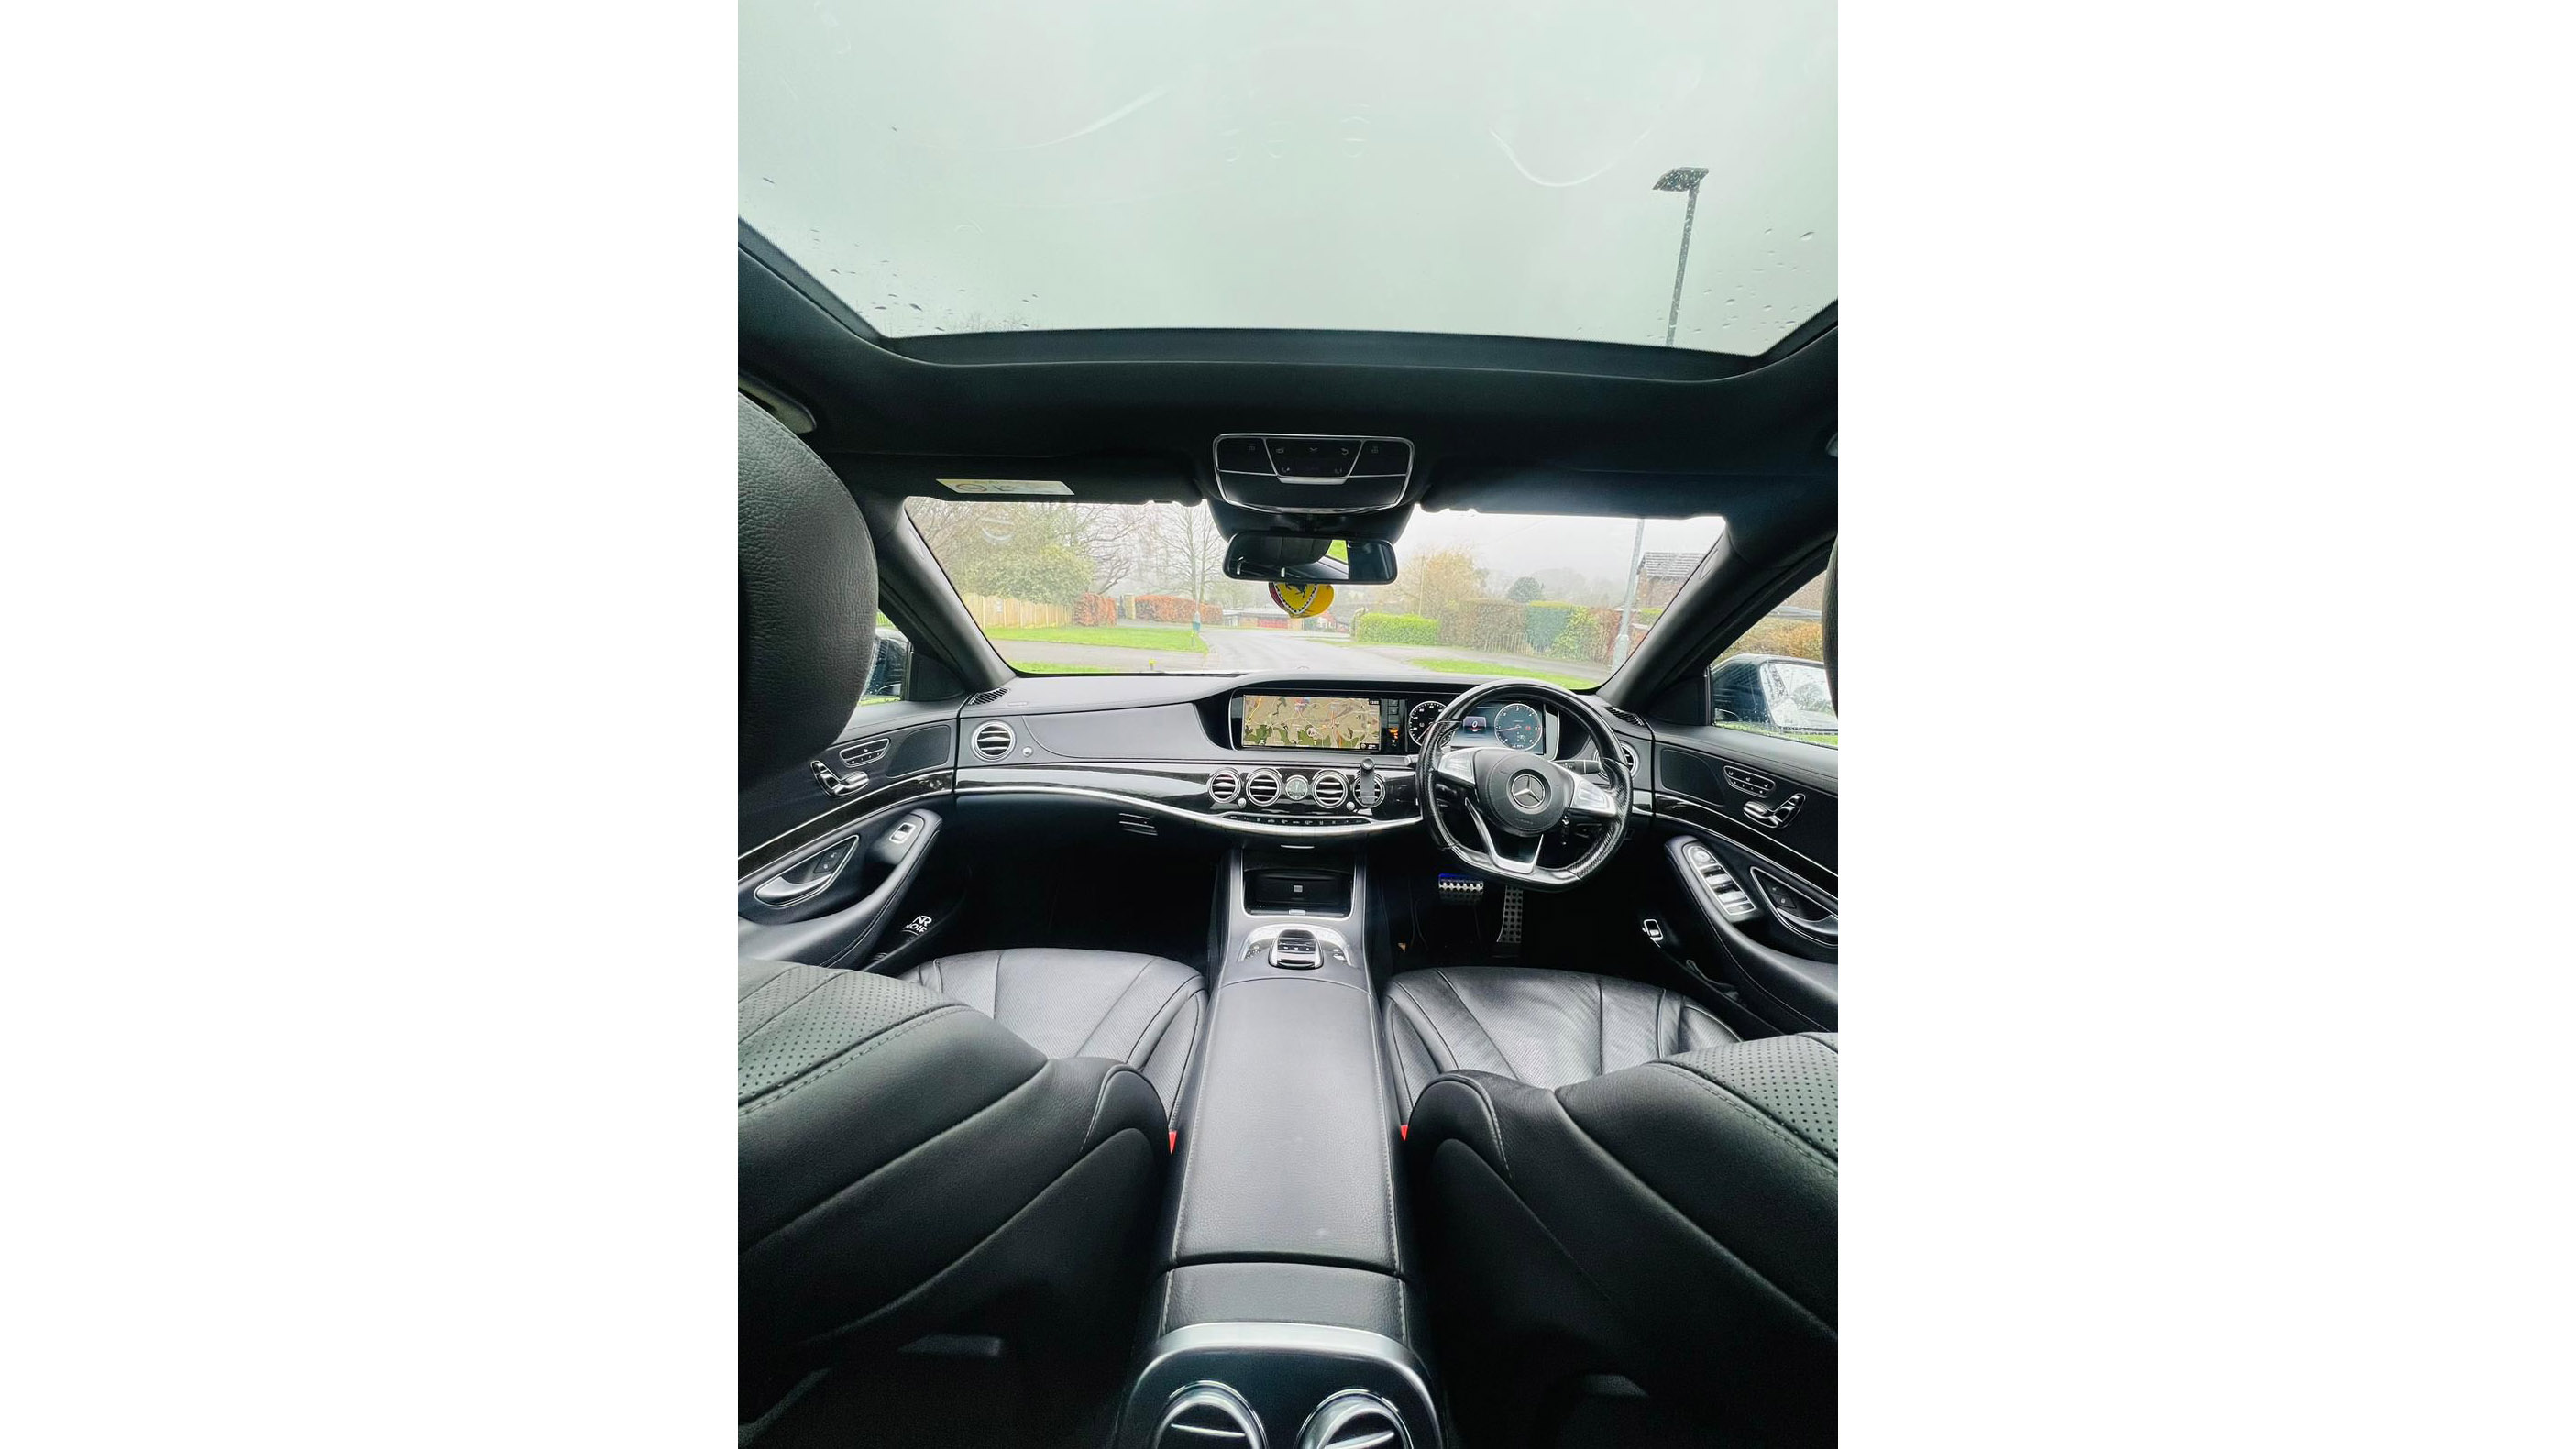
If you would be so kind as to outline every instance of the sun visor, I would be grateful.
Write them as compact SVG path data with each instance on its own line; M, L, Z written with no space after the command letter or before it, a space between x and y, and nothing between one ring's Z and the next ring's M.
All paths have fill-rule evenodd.
M1018 498L1127 503L1169 502L1192 504L1201 500L1186 463L1179 459L1136 456L1100 456L1058 459L957 456L895 456L847 453L826 455L826 461L851 486L882 494L966 500Z

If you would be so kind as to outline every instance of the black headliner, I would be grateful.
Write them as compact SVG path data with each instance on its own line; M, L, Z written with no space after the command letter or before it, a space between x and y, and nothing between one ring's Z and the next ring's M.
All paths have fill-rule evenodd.
M936 476L1029 475L1028 460L1046 459L1079 496L1106 499L1194 499L1208 494L1209 443L1221 431L1364 433L1409 437L1418 445L1415 502L1430 507L1662 516L1767 512L1795 494L1830 496L1837 466L1825 449L1836 428L1836 332L1832 307L1760 358L1615 344L1391 333L1307 331L1028 331L886 339L747 226L739 244L741 372L810 409L818 424L805 440L858 487L905 494L940 494Z

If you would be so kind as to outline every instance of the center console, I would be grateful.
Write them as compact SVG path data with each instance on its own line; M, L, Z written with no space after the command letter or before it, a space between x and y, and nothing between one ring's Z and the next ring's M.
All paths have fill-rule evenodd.
M1442 1442L1396 1169L1400 1113L1387 1069L1367 961L1366 863L1356 851L1323 845L1235 847L1224 868L1214 929L1218 967L1204 1044L1187 1077L1145 1331L1147 1346L1123 1407L1116 1441L1124 1449L1314 1449L1367 1442L1398 1449L1437 1449Z

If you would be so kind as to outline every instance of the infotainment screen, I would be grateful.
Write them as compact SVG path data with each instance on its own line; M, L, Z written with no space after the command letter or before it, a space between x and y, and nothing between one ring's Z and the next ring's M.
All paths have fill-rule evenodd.
M1364 697L1322 696L1288 696L1248 694L1241 697L1239 745L1243 747L1311 748L1356 751L1380 751L1392 725L1401 726L1400 702Z

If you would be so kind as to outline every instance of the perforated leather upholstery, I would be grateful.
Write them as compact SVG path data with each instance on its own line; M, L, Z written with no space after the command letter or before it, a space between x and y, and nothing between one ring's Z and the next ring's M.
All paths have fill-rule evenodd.
M1835 1416L1838 1041L1831 1033L1740 1041L1698 1007L1652 988L1569 972L1463 970L1411 973L1390 983L1386 1022L1401 1074L1409 1051L1439 1067L1413 1100L1406 1149L1419 1223L1458 1356L1475 1366L1462 1393L1498 1416L1487 1437L1520 1434L1551 1373L1616 1371L1697 1420L1750 1444L1833 1443Z
M906 971L902 977L984 1013L1050 1058L1103 1057L1137 1068L1151 1081L1176 1122L1181 1086L1200 1031L1207 990L1198 970L1166 958L1134 953L1046 948L1022 948L942 957Z
M741 963L738 1088L740 1297L746 1409L754 1409L821 1352L857 1344L892 1345L1035 1290L1055 1302L1113 1301L1115 1279L1141 1280L1145 1231L1164 1163L1166 1120L1153 1087L1129 1065L1100 1057L1053 1060L979 1013L910 981L806 965L754 961Z

